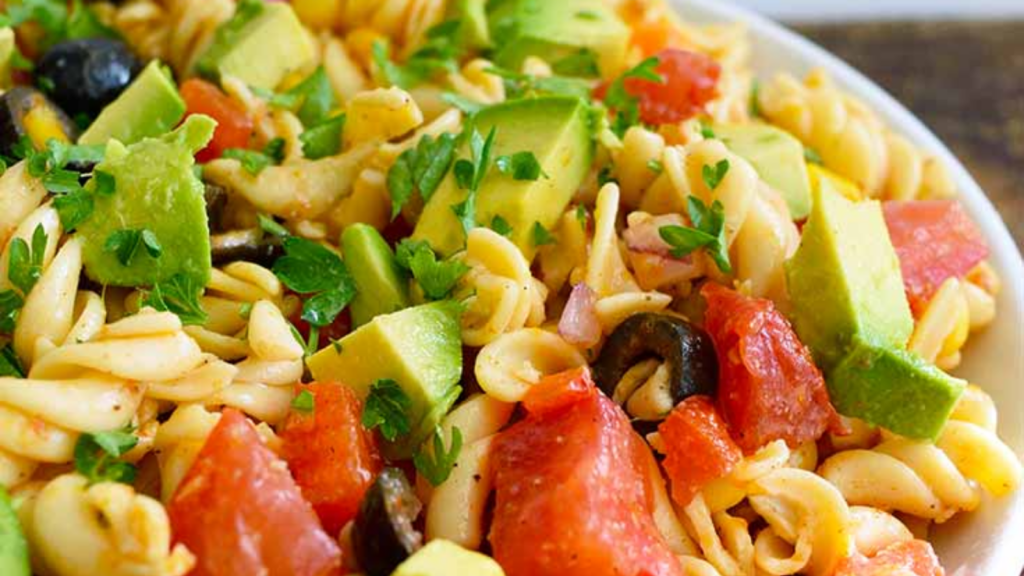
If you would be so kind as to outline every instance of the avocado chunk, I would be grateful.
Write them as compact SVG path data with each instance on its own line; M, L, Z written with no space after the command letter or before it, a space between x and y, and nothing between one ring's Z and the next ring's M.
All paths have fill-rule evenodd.
M758 173L761 179L782 195L788 205L791 216L794 220L801 220L807 216L811 207L811 187L802 143L792 135L778 128L765 124L720 124L712 126L715 135L724 142L729 149L749 162Z
M512 227L511 238L529 260L536 252L531 232L537 222L548 229L553 228L590 169L593 152L585 105L580 99L565 97L545 97L513 101L485 109L475 119L476 127L483 135L496 128L495 157L526 151L533 152L546 175L534 181L518 181L493 169L483 181L477 197L477 223L484 226L500 214ZM449 173L425 206L413 234L414 239L427 241L433 249L446 257L461 249L465 243L465 233L451 207L466 199L466 191L459 189L453 174ZM468 157L465 147L460 152L460 157Z
M211 265L210 244L203 184L193 172L194 153L204 148L212 137L217 122L206 116L192 115L178 129L159 138L147 139L127 147L114 140L108 144L104 161L97 165L96 170L113 176L116 188L112 194L93 193L94 212L77 230L83 241L83 260L86 274L98 284L117 286L150 286L178 274L186 274L204 286L209 277ZM119 253L108 245L111 235L125 230L150 232L161 247L159 256L152 256L140 245L127 265L122 264Z
M824 185L830 186L844 197L855 202L860 200L864 197L860 189L855 183L840 175L820 165L812 163L807 163L807 170L810 180L812 190L818 190Z
M19 519L7 491L0 485L0 574L7 576L30 576L31 574L27 541L22 531Z
M491 35L498 50L494 58L497 64L517 71L527 56L537 56L552 63L585 49L591 51L596 55L602 76L607 78L618 74L624 67L630 39L630 29L605 3L589 0L500 0L491 6L489 17Z
M794 326L824 372L833 404L841 414L859 418L910 438L934 438L942 428L965 385L905 350L914 323L904 292L898 259L889 239L881 208L877 201L851 202L835 190L830 180L823 180L814 192L812 210L803 231L800 248L786 266Z
M79 140L80 144L103 145L113 138L126 145L135 143L147 137L156 137L166 133L179 124L186 111L186 104L179 94L168 70L156 61L152 61L118 98L105 107Z
M0 88L8 89L11 85L11 77L13 61L17 46L14 31L10 26L0 27Z
M342 235L342 245L345 261L353 277L357 287L357 293L350 305L353 327L357 328L369 322L378 315L387 314L409 307L408 283L403 273L398 266L393 251L377 230L371 226L364 224L356 224L346 228Z
M462 392L458 385L462 369L462 347L457 306L448 301L412 307L394 313L377 316L336 343L323 349L308 359L307 364L315 381L337 381L353 389L364 401L373 383L382 379L392 379L401 387L411 401L408 411L411 433L385 445L385 454L392 458L408 458L434 430Z
M491 40L486 11L486 0L456 0L449 5L448 14L449 18L460 20L460 28L459 32L463 46L474 49L483 49L491 46Z
M503 570L495 560L483 554L463 548L447 540L436 539L430 542L405 561L390 576L504 576Z
M289 3L266 3L261 0L244 0L238 4L234 16L217 30L214 40L197 62L197 71L206 78L217 81L223 76L236 77L250 86L269 90L275 89L288 74L311 67L315 60L314 46Z

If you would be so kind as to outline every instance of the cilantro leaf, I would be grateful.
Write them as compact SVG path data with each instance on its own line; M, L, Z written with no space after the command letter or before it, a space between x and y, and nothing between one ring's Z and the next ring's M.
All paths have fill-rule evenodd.
M676 258L682 258L695 251L711 244L716 240L714 236L708 234L697 229L673 225L659 227L659 234L662 239L672 247L671 254Z
M702 166L702 178L704 182L711 191L716 190L730 170L730 163L726 158L716 163L714 167L707 165Z
M130 266L140 248L144 248L151 258L159 258L162 252L161 245L153 232L147 229L123 229L112 232L104 243L104 251L114 253L120 264L125 267Z
M25 378L26 374L24 369L17 355L14 351L11 343L7 343L0 351L0 376L20 378Z
M355 282L350 279L347 283L343 283L337 288L322 292L304 301L301 318L313 327L324 327L330 325L352 300L356 294Z
M727 250L724 207L717 200L709 207L697 197L691 195L688 199L688 209L693 228L678 226L664 226L659 229L660 237L672 247L672 255L677 258L681 258L701 248L705 248L721 271L727 273L732 271Z
M44 187L51 193L60 194L73 193L81 188L79 173L61 168L56 168L42 175L41 180Z
M401 387L393 379L382 379L374 382L371 387L365 403L361 419L362 425L368 429L379 428L383 437L389 441L393 441L401 434L407 434L411 429L407 411L413 403Z
M700 133L704 139L716 139L717 137L713 129L707 124L702 121L700 123Z
M342 259L334 252L320 244L303 238L288 235L283 242L285 254L274 263L273 272L286 286L297 293L311 296L303 302L302 319L311 325L307 350L314 351L318 349L319 339L319 328L330 325L351 301L357 293L355 282Z
M557 241L555 237L539 222L535 222L531 230L532 241L534 246L538 247L555 244Z
M266 168L274 164L273 158L261 152L252 150L236 148L230 148L223 151L222 157L226 159L231 159L238 160L245 171L254 176L258 175Z
M95 184L95 192L105 196L110 196L114 194L116 190L116 181L114 176L106 172L99 170L93 172L92 180Z
M491 223L490 228L497 233L508 238L513 231L512 227L501 215L495 215Z
M315 160L335 155L339 153L342 143L342 136L346 119L344 114L339 115L325 120L304 130L299 136L302 146L304 155L307 159Z
M24 239L15 238L9 243L8 278L11 283L20 290L23 295L27 296L42 274L42 266L48 237L43 227L40 223L34 230L31 240L31 246Z
M10 334L14 331L19 313L24 304L24 298L14 290L10 289L8 290L0 291L0 332Z
M457 72L459 68L459 60L463 52L460 36L461 20L448 20L435 25L427 31L426 41L400 65L390 60L388 44L382 40L375 41L371 50L373 61L385 83L407 89L427 81L439 74L449 72Z
M493 66L484 70L484 72L503 78L508 99L512 100L530 97L544 94L570 96L589 101L592 89L591 82L580 78L570 78L556 75L547 77L539 77L513 71L503 68Z
M94 210L94 202L92 194L83 188L70 193L59 196L54 200L54 206L57 211L63 227L68 232L75 230L79 225L91 216Z
M451 441L450 448L445 449L443 434L440 427L436 428L433 437L432 451L421 450L412 458L416 470L434 486L438 486L448 479L461 451L463 440L461 430L455 425L451 433Z
M309 414L313 412L315 408L315 396L309 389L302 389L290 403L292 408L299 412Z
M502 156L497 158L496 165L500 172L507 175L512 175L513 179L519 181L536 181L542 176L549 178L532 152L528 151L522 151L509 156Z
M176 314L184 325L201 325L205 323L208 317L201 305L200 301L204 288L190 276L183 274L177 274L168 280L156 283L148 294L143 299L142 306L148 306L158 311L169 311Z
M104 482L121 482L131 485L136 475L136 468L129 463L121 461L118 459L138 444L138 437L131 433L130 429L81 434L74 448L74 460L76 470L87 479L90 484Z
M392 201L392 221L396 218L406 204L417 192L425 203L429 201L451 166L454 158L457 139L453 134L445 133L435 139L429 135L424 135L415 147L404 151L388 171L387 184Z
M493 149L496 136L496 127L492 127L486 139L473 127L469 135L471 160L463 159L455 161L454 170L456 180L460 188L466 189L468 193L464 201L451 207L458 218L466 234L476 226L476 196L480 186L493 164Z
M664 78L656 71L661 61L655 55L646 59L633 68L625 72L610 85L604 98L604 103L616 112L612 126L612 130L621 138L629 128L639 123L639 99L627 91L625 83L627 79L639 79L659 83L664 83Z
M648 161L646 167L652 172L660 175L664 170L664 166L661 160L653 159Z
M438 261L436 255L426 242L404 239L398 246L396 252L396 261L402 267L410 271L423 290L425 295L432 300L439 300L447 298L462 277L469 271L469 267L460 261Z

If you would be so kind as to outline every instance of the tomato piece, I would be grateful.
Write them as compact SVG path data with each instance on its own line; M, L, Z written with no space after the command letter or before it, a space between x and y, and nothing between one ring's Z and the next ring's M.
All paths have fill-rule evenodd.
M916 315L921 313L944 281L952 277L962 278L989 255L989 248L982 234L960 204L954 200L938 200L934 201L911 201L887 202L883 204L885 218L891 241L899 258L905 287L909 302Z
M592 395L596 389L588 367L585 366L545 377L528 391L522 402L524 408L532 414L544 414L575 403Z
M744 458L740 448L731 438L726 423L718 412L712 399L706 396L691 396L677 406L659 426L658 431L666 449L666 455L663 466L671 482L671 493L674 500L681 505L686 506L706 484L727 474Z
M681 576L681 568L659 533L652 519L652 495L647 477L652 458L642 439L633 431L624 412L592 386L584 372L576 371L559 375L539 386L540 391L529 396L535 411L498 435L491 452L496 498L490 538L494 556L508 576L611 576L649 574ZM568 394L548 393L560 388ZM549 398L562 398L553 404Z
M718 284L707 283L701 291L708 304L704 326L714 342L719 365L719 404L733 437L745 453L751 453L770 442L781 438L794 448L807 441L816 440L829 428L839 431L841 426L838 416L830 402L823 376L815 365L808 349L798 338L791 326L770 300L747 297Z
M341 553L336 542L324 532L310 504L305 501L283 462L262 443L255 429L241 413L233 409L226 409L169 503L168 510L174 541L184 544L197 558L197 564L189 576L248 576L256 573L271 576L334 576L340 574Z
M294 478L306 499L310 501L328 534L337 534L346 523L355 518L362 497L383 467L375 436L361 425L362 404L351 389L338 383L312 383L298 388L313 395L314 409L309 414L292 409L278 434L283 441L282 456L287 462Z
M921 540L896 543L879 552L873 557L869 559L859 554L843 559L837 567L834 576L891 576L895 575L918 576L944 576L945 572L929 543Z
M180 86L180 93L186 104L187 116L194 114L206 114L218 122L212 142L195 156L199 162L206 162L221 157L224 151L231 148L247 148L254 129L254 121L243 108L232 100L215 85L199 79L189 79Z
M627 78L624 83L625 91L639 100L640 119L645 123L657 125L677 123L693 117L704 111L706 104L717 96L717 84L722 71L720 65L711 58L703 54L671 48L655 54L660 61L655 71L662 77L662 82L639 78Z

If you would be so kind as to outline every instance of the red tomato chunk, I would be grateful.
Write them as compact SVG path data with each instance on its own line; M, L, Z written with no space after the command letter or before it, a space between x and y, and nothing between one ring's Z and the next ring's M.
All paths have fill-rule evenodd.
M341 553L335 541L323 531L311 506L305 500L289 474L285 464L263 445L255 429L241 413L233 409L226 409L169 504L168 509L174 541L184 544L197 557L198 563L189 576L334 576L340 574Z
M800 341L790 325L770 300L747 297L717 284L709 283L701 290L708 303L704 326L713 339L719 364L719 404L733 437L745 453L751 453L770 442L781 438L794 448L805 442L815 440L831 427L837 431L840 426L838 417L830 401L822 374L814 364L810 352Z
M711 58L702 54L676 49L667 49L658 53L659 64L656 71L664 79L662 83L640 78L630 78L625 81L625 91L639 99L640 117L643 122L656 125L677 123L693 117L704 111L705 105L717 96L717 85L721 72L721 67Z
M743 459L742 452L730 436L726 424L718 412L711 398L704 396L692 396L677 406L665 421L659 425L658 430L667 451L663 466L671 482L671 497L681 505L686 506L708 482L725 476Z
M944 576L945 572L941 566L930 544L920 540L895 543L869 559L859 554L843 559L835 571L834 576Z
M198 79L189 79L180 86L180 93L186 104L187 115L202 114L210 116L218 123L212 140L208 146L196 155L198 161L205 162L221 157L224 151L231 148L247 148L254 129L254 123L245 110L233 101L215 85Z
M508 576L682 576L681 568L659 533L652 519L652 496L646 477L651 457L642 439L635 434L621 409L596 390L587 372L574 371L578 378L568 380L561 374L539 385L540 392L531 392L525 402L536 410L497 436L491 461L495 474L496 501L490 539L495 557ZM567 401L551 403L551 388L567 390ZM538 393L546 400L537 404Z
M925 201L885 202L883 207L890 238L899 258L905 287L910 304L915 314L920 315L944 281L952 277L962 278L989 255L989 248L981 233L959 203L953 200Z
M362 404L351 389L336 383L315 383L299 388L312 394L315 408L309 414L292 410L279 433L283 443L282 454L305 498L309 500L327 532L336 535L345 524L355 517L364 494L382 469L382 461L374 435L361 425Z

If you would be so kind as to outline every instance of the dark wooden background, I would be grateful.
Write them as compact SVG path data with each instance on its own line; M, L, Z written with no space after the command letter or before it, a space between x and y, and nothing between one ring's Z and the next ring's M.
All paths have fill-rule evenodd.
M797 30L856 67L881 85L924 121L957 155L981 185L998 209L1020 247L1024 248L1024 21L1005 22L867 23L832 25L795 25Z

